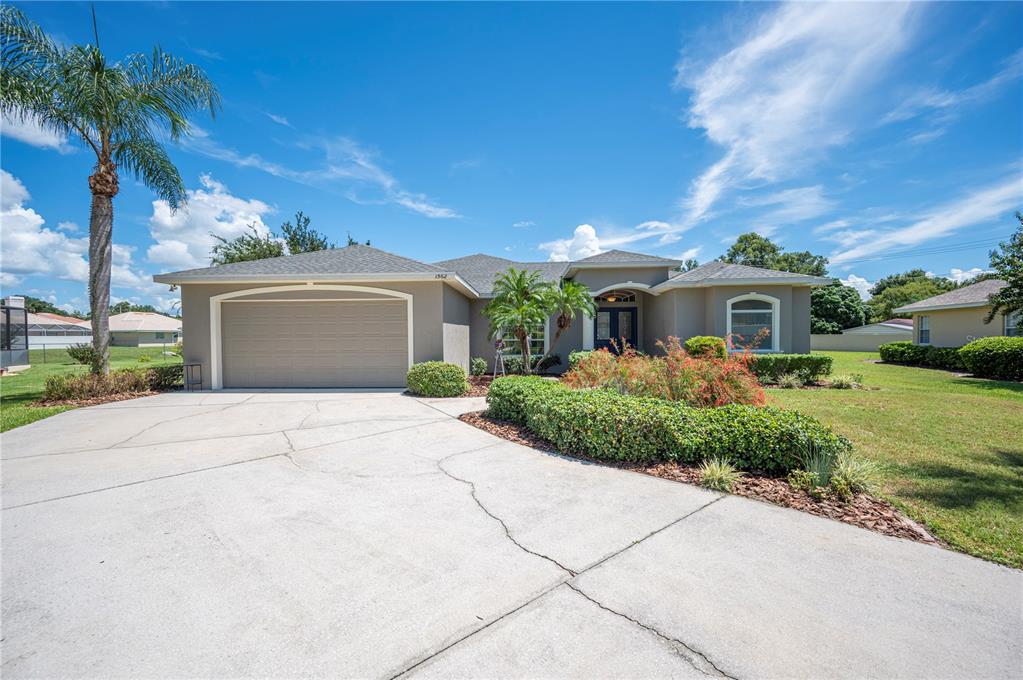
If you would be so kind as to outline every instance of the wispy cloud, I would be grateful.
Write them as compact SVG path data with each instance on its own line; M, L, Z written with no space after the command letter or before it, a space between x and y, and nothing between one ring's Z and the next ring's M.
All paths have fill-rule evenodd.
M269 119L278 124L290 128L294 128L294 126L290 123L286 117L274 114L269 112L265 112L265 114Z
M455 210L439 205L426 195L404 189L396 178L381 167L378 161L378 154L359 145L355 140L346 137L326 138L306 138L300 145L302 149L320 151L325 158L319 167L306 170L294 169L263 158L257 154L245 154L219 143L204 131L198 130L196 134L184 142L185 148L205 156L230 163L238 167L257 169L268 174L317 188L340 193L353 202L364 205L394 204L431 218L456 218L460 216Z
M452 173L462 170L478 168L483 165L483 159L477 158L470 158L468 159L464 159L452 162L449 168Z
M35 118L29 117L10 116L4 112L0 118L0 135L15 139L35 147L55 150L62 154L74 152L74 147L70 146L66 137L48 129L43 128Z
M687 224L695 224L711 216L714 206L727 192L753 182L761 184L785 180L820 159L830 148L847 142L860 114L857 106L886 69L886 65L907 45L912 33L912 6L906 4L790 3L764 13L742 43L708 65L699 65L684 57L677 66L676 86L692 90L688 125L705 130L709 140L725 148L725 155L693 181L688 195L682 202Z
M223 60L223 57L220 53L203 48L199 47L192 47L191 50L196 54L207 59L216 60Z
M535 222L531 220L524 220L513 223L512 227L522 229L530 228L535 226Z
M967 195L939 206L920 219L904 227L883 231L870 229L848 235L840 243L842 249L831 254L829 258L833 265L868 258L892 248L903 248L946 236L966 227L984 224L1009 214L1023 203L1023 174L1015 169L1011 176L986 187L975 189Z
M819 217L834 210L834 202L826 197L822 185L816 185L783 190L763 195L747 197L740 200L738 204L745 207L768 208L757 215L757 223L774 226L801 222Z
M654 220L641 223L630 230L612 230L599 235L596 227L589 224L581 224L575 228L571 237L551 240L538 244L538 249L547 253L550 261L563 261L579 259L605 251L656 238L659 246L678 241L677 232L678 226L672 223Z

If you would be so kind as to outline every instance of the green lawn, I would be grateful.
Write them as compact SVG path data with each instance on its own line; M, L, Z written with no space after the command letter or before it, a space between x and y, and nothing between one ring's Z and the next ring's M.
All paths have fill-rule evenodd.
M44 360L43 350L30 350L31 368L18 374L0 377L0 432L24 425L69 409L65 406L49 407L37 407L30 404L42 397L45 380L49 375L86 371L86 367L74 363L63 350L48 349ZM180 363L181 357L162 356L163 347L144 348L122 347L111 347L111 368L139 367ZM148 356L151 361L144 363L137 361L142 354Z
M851 352L828 352L834 359L834 374L862 374L867 390L769 390L769 402L812 415L829 424L852 441L858 454L881 463L883 482L881 494L954 547L970 554L1017 567L1023 567L1023 384L963 378L946 371L870 363L878 358L877 353Z

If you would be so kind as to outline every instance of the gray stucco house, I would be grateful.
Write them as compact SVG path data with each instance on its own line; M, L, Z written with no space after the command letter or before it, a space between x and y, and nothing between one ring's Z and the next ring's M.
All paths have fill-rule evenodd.
M731 336L739 345L762 329L767 335L756 351L807 353L810 349L810 289L831 279L715 262L684 272L677 271L680 261L616 250L572 262L521 262L480 254L429 264L358 244L343 248L157 275L154 281L181 286L185 362L201 364L205 388L297 387L402 387L410 364L439 359L467 367L470 357L483 356L491 365L496 354L483 309L492 296L494 277L512 267L539 272L545 281L575 280L591 289L599 310L594 318L578 317L553 350L566 363L570 351L605 346L618 337L645 352L656 352L656 341L675 335L683 339L697 335ZM553 321L533 334L534 351L545 349L552 338Z

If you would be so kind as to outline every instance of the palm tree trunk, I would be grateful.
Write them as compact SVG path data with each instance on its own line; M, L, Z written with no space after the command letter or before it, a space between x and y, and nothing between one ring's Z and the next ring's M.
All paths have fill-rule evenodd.
M110 341L109 324L110 289L112 250L112 233L113 213L112 196L105 193L94 192L92 198L90 221L89 260L89 291L93 345L99 357L99 364L92 369L96 372L107 373L109 369L109 345Z
M524 375L531 375L531 362L528 333L523 331L518 334L518 338L520 343L520 347L522 351L523 371Z

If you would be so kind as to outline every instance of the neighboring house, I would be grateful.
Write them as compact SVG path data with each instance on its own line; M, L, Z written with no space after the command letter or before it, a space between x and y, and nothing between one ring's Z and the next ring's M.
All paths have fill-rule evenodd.
M895 319L846 329L838 334L811 334L811 349L822 351L876 351L881 344L899 341L911 341L913 336L913 321L909 319Z
M511 268L536 270L545 281L575 280L592 290L599 309L594 318L578 317L554 349L565 365L572 350L609 346L617 337L645 352L657 352L657 341L673 335L684 339L696 335L733 336L740 346L759 334L766 336L757 351L804 352L810 351L810 286L830 284L831 279L715 262L681 274L676 260L614 250L575 262L522 263L486 255L475 255L428 264L362 245L158 275L153 280L181 287L185 362L201 364L205 387L402 387L410 364L439 359L467 367L471 356L482 356L492 365L495 351L483 309L493 294L494 278ZM553 319L532 334L533 353L544 351L552 337Z
M150 312L127 312L109 316L109 326L111 338L111 344L117 346L156 346L176 344L181 339L182 331L182 320Z
M91 325L89 321L47 312L33 313L29 312L27 316L28 324L28 342L30 348L60 348L72 345L92 342L92 336Z
M942 347L957 347L962 346L977 338L992 336L1022 336L1020 312L1008 315L997 314L988 324L983 323L991 308L989 297L1007 285L1004 280L990 279L894 309L896 313L911 314L913 322L913 343L926 344Z

